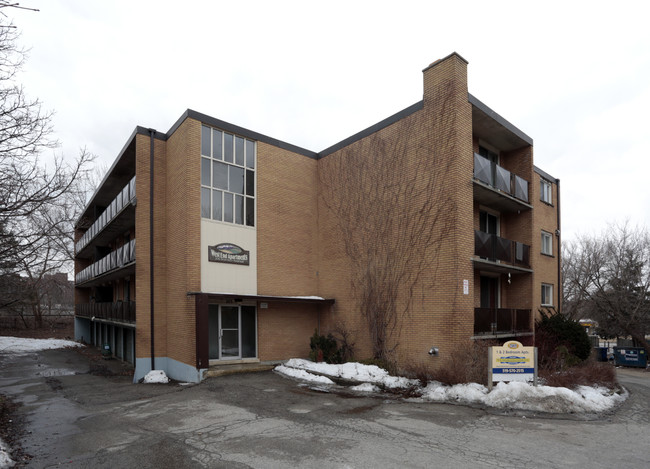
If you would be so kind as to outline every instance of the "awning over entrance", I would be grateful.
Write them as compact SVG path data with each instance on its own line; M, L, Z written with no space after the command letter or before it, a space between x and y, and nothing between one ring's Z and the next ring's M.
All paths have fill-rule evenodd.
M196 369L207 369L211 359L246 359L257 356L256 332L257 322L256 312L258 308L265 311L279 311L285 308L304 310L317 314L322 310L329 310L335 303L335 299L327 299L317 296L282 296L260 295L244 295L232 293L212 292L187 292L188 297L193 296L195 300L196 338ZM293 307L286 304L292 303Z
M247 301L270 302L289 302L306 303L327 305L331 305L335 303L335 299L327 299L317 296L280 296L258 295L245 295L230 293L208 292L188 292L187 296L197 296L199 295L205 298L209 301L225 301L240 302Z

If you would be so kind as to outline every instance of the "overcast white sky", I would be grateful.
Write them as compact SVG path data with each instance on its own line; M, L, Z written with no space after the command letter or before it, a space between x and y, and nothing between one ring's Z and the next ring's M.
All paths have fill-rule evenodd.
M604 231L608 221L650 225L650 154L648 142L650 123L650 3L641 1L490 1L423 2L343 1L156 1L21 0L21 5L39 8L40 12L6 11L22 32L21 44L32 49L21 79L29 96L40 98L46 108L55 111L54 123L61 153L73 158L83 146L109 167L137 124L165 132L189 108L317 152L422 99L422 68L455 50L469 62L469 92L534 139L536 165L561 180L563 239Z

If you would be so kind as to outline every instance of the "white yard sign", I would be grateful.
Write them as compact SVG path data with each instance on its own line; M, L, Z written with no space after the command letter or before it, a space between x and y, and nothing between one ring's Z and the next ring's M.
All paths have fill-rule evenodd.
M488 382L490 389L493 382L508 381L533 381L536 386L537 379L537 347L526 347L517 341L508 341L503 346L491 347L488 350Z

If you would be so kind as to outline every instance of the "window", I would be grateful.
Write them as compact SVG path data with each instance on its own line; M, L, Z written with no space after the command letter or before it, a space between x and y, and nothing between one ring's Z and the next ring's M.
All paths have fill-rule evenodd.
M249 226L254 226L255 207L254 203L256 145L253 141L202 125L201 143L201 216L208 219Z
M549 232L542 231L541 236L541 250L542 254L543 254L551 256L553 255L552 236Z
M479 146L479 155L484 157L490 161L496 164L500 163L499 162L499 154L482 146Z
M547 284L542 284L541 289L541 302L542 306L553 306L553 285Z
M541 189L541 193L540 200L546 203L551 204L552 204L552 184L548 181L541 179L540 182Z

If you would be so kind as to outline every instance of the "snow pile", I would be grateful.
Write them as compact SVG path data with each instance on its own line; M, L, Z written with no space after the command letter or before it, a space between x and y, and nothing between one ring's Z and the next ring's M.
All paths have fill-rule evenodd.
M290 368L310 372L314 372L330 376L335 378L339 378L378 385L388 388L402 388L417 385L420 381L399 377L390 376L387 371L374 365L367 365L351 362L339 365L322 363L317 363L302 359L290 359L285 364L283 368ZM277 371L283 372L283 371L276 368Z
M11 458L9 454L10 448L6 445L2 439L0 439L0 469L9 468L14 467L15 463Z
M282 365L280 365L274 369L283 374L300 380L305 381L312 383L325 384L329 384L334 385L335 383L330 379L326 377L313 374L301 369L298 369Z
M0 336L0 352L20 353L35 352L43 350L55 349L69 347L77 347L82 345L71 340L53 339L30 339L4 336Z
M618 394L604 387L591 387L581 386L574 390L561 387L537 386L523 382L499 382L490 393L486 387L475 383L447 386L437 383L431 383L422 390L422 399L437 402L459 402L465 404L481 404L496 408L524 410L554 413L593 412L600 412L610 409L627 398L627 393Z
M419 389L423 401L444 403L455 402L470 405L483 405L495 408L559 413L601 412L612 408L626 399L628 395L626 391L620 394L603 387L589 387L581 386L574 390L560 387L538 386L523 382L498 383L490 392L486 386L475 383L461 384L453 386L447 386L437 382L432 382ZM336 384L323 374L335 379L340 378L359 383L348 389L358 392L379 392L381 388L390 389L421 386L419 381L389 375L387 371L373 365L364 365L357 363L348 363L340 365L317 363L300 359L292 359L274 369L279 373L308 382L331 385Z
M166 384L170 381L166 374L163 370L153 370L148 372L143 379L143 382L149 384L153 383L158 384Z

